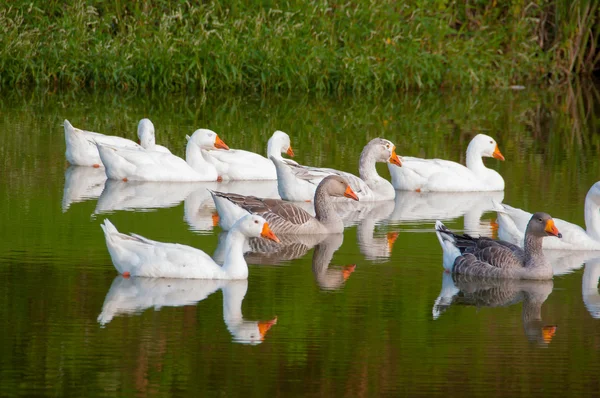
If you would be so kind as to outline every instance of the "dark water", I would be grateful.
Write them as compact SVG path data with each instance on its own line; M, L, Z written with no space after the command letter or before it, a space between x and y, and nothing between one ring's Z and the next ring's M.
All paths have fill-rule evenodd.
M485 160L505 177L504 202L531 211L543 210L583 226L583 202L588 189L600 178L599 96L593 87L578 85L559 90L527 90L330 99L286 97L165 97L149 95L6 93L0 100L0 337L0 396L297 396L396 396L400 395L487 396L596 396L600 391L600 296L597 289L600 262L585 254L554 255L556 275L552 282L485 282L456 280L443 274L441 252L433 231L433 219L442 218L450 228L493 236L495 213L485 211L487 198L476 195L398 195L395 202L371 207L346 229L343 239L328 239L312 249L310 241L268 258L249 255L250 273L248 281L229 282L120 278L113 267L99 225L106 216L123 232L135 232L153 239L183 243L217 254L220 229L212 226L212 210L202 185L105 184L100 171L69 168L65 161L62 121L67 118L77 127L134 138L138 119L149 116L157 128L157 141L183 156L186 135L203 126L215 130L232 147L264 152L269 135L277 128L290 134L299 163L356 171L359 153L366 141L379 135L395 142L399 154L464 160L464 150L472 135L483 132L496 138L507 161ZM454 293L453 286L464 291L448 305L443 296ZM258 329L277 319L261 340ZM397 233L391 253L387 239Z

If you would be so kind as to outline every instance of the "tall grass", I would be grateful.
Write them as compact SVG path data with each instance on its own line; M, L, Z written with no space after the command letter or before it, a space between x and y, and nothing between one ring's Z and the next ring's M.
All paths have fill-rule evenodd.
M434 0L329 2L321 0L244 2L240 0L216 1L199 4L183 1L151 0L80 0L68 5L58 1L15 0L0 10L0 86L4 88L25 85L69 86L74 87L151 88L166 91L196 90L358 92L448 87L504 87L514 84L545 81L549 75L558 82L575 73L592 73L598 66L598 6L591 0L580 0L569 6L558 1L539 0L529 3L519 0L503 2Z

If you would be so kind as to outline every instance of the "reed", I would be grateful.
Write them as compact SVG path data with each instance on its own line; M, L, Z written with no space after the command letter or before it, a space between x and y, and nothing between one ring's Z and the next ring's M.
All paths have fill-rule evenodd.
M537 0L531 3L515 0L499 3L438 0L434 2L415 0L398 3L391 0L336 3L321 0L244 2L240 0L216 1L200 4L183 1L149 0L122 1L80 0L68 5L58 1L16 0L0 10L0 87L36 86L61 87L108 87L122 89L158 89L164 91L290 91L339 93L346 92L364 93L446 87L502 87L529 82L562 81L575 74L591 74L598 66L598 6L593 0L566 2Z

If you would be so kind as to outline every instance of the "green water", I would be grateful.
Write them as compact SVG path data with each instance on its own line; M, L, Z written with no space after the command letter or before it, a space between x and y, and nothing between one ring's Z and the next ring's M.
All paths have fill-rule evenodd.
M0 282L0 396L390 396L409 395L536 396L595 395L599 393L600 302L597 287L582 291L582 281L592 278L600 266L584 256L566 255L555 260L558 274L552 282L490 286L455 284L475 291L445 307L436 305L444 280L441 251L433 230L433 220L441 216L450 228L491 235L495 213L481 211L478 197L401 194L394 203L380 204L348 225L342 241L326 241L316 249L307 248L266 258L250 255L248 283L128 279L119 278L111 262L99 224L107 216L122 232L135 232L153 239L192 245L212 254L217 250L220 228L212 226L212 210L202 202L202 189L106 185L98 171L69 169L64 157L63 119L69 119L76 127L134 138L138 119L150 116L156 127L157 141L177 154L184 154L185 136L201 126L216 130L229 146L264 153L269 136L277 128L290 134L298 163L356 171L360 150L369 139L380 136L394 141L399 155L435 157L464 161L465 146L476 132L495 137L507 161L485 160L505 177L504 202L531 211L541 210L583 226L583 202L589 187L600 178L600 98L593 87L579 85L556 91L537 90L418 94L372 98L228 97L92 94L5 93L0 99ZM244 321L224 318L223 301L242 310ZM250 328L278 317L262 341ZM530 306L537 306L541 319L530 323L523 315ZM386 235L399 232L390 254ZM556 326L553 337L542 334L543 327ZM501 303L497 291L511 297ZM377 168L387 178L386 165Z

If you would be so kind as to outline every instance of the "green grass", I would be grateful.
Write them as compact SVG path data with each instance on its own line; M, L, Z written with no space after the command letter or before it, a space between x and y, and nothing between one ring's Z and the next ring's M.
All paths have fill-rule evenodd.
M437 0L328 2L324 1L261 1L248 5L242 1L212 1L205 4L183 1L152 0L76 1L70 6L58 1L33 1L15 0L0 10L0 87L36 86L61 87L108 87L122 89L229 91L373 92L435 88L476 87L503 87L528 82L563 81L575 74L592 74L599 65L600 54L595 47L598 37L598 5L592 0L569 2L539 0L529 3L519 0L502 2Z

